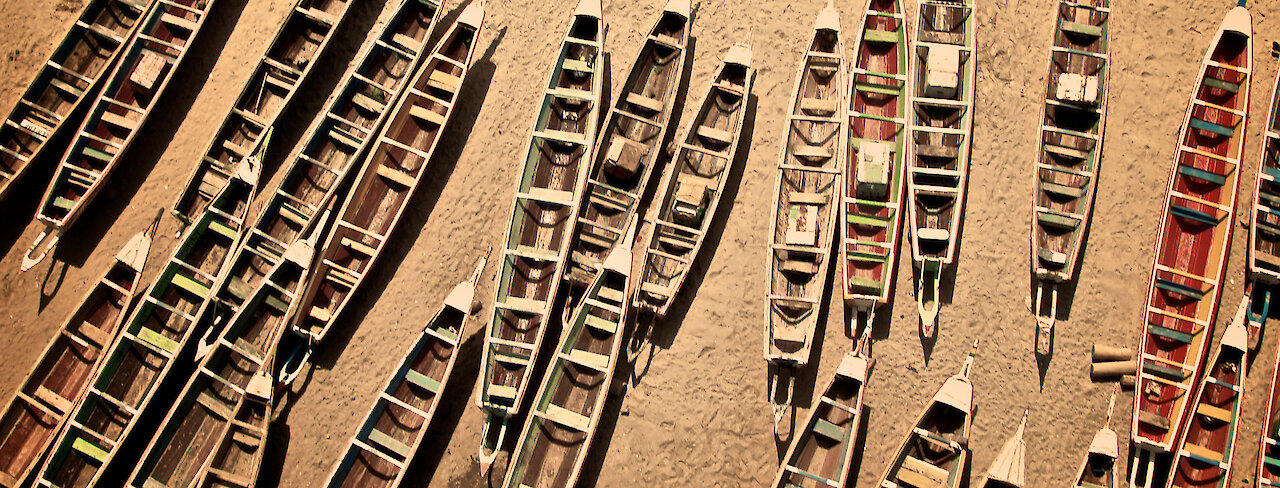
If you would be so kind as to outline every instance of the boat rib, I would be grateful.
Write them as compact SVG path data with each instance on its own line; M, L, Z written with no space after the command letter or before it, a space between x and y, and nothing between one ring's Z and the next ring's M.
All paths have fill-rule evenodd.
M1096 192L1107 106L1109 75L1109 0L1091 0L1084 2L1061 0L1058 5L1038 142L1032 230L1030 245L1032 271L1039 283L1034 313L1037 317L1037 351L1041 354L1050 354L1052 333L1057 311L1057 286L1075 275L1083 248L1083 239L1091 217Z
M909 85L912 103L910 133L908 141L907 188L911 198L907 218L911 231L911 246L914 265L918 271L917 306L921 321L921 334L927 338L936 337L937 316L940 306L939 287L943 271L953 263L961 225L971 150L975 85L975 5L968 0L921 0L918 4L919 23L912 49L913 70Z
M0 200L4 200L16 183L34 167L47 159L46 151L57 150L47 144L64 130L78 125L82 115L79 109L90 96L95 94L102 80L115 70L119 55L140 24L139 20L156 0L92 0L86 5L69 31L41 68L0 127Z
M731 47L713 77L706 96L694 120L685 133L655 198L659 209L654 219L649 222L653 230L647 240L639 284L634 302L636 307L658 317L664 317L684 283L700 252L713 223L735 165L742 165L737 156L755 75L750 47L742 44Z
M972 424L972 394L973 388L968 376L976 356L978 345L977 340L959 373L948 378L920 414L911 431L906 434L876 487L923 487L958 488L964 480L964 468L970 457L969 442Z
M867 325L873 322L876 309L888 302L893 286L904 216L903 206L905 193L906 90L909 72L906 26L901 0L869 0L855 47L856 56L850 78L848 158L843 168L845 177L837 226L841 232L841 287L845 304L853 309L851 321L864 320Z
M863 333L857 352L846 353L816 406L811 410L803 428L793 440L771 486L775 488L788 488L816 481L832 486L846 486L853 473L852 464L862 419L866 382L872 363L866 353L866 344L870 335Z
M37 220L44 228L23 257L20 270L25 271L36 265L54 249L65 230L73 224L104 187L104 183L122 163L124 155L137 139L140 131L187 57L191 45L199 34L216 0L157 0L141 18L139 28L121 55L120 66L111 76L90 108L83 123L67 149L38 209Z
M100 366L104 351L113 344L141 286L140 279L160 219L158 215L149 227L132 238L118 253L112 263L81 301L80 306L66 319L8 405L0 423L0 488L15 488L24 486L34 470L43 459L56 435L60 432L74 406L83 396L90 378Z
M330 45L335 33L351 10L353 0L297 0L237 99L207 147L172 208L172 212L184 225L192 221L228 181L237 161L255 152L258 144L265 144L267 131L292 103Z
M1209 368L1199 382L1187 423L1178 442L1168 488L1227 487L1231 474L1240 419L1240 410L1245 392L1245 373L1248 338L1247 328L1243 320L1234 320L1224 333L1218 348L1208 363Z

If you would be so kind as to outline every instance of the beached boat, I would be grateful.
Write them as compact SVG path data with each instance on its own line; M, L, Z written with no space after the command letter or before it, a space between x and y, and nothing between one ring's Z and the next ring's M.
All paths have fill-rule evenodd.
M768 289L763 336L765 358L776 365L793 367L804 365L809 360L820 308L827 302L823 292L828 280L837 216L845 152L842 148L846 120L845 113L846 65L838 13L831 3L818 13L813 34L797 72L789 110L783 129L785 136L777 164L774 199L775 216L770 219L770 244L768 264Z
M380 33L354 60L355 69L348 72L332 96L326 109L311 125L299 152L295 153L284 171L283 183L274 191L264 210L247 232L244 245L236 249L225 279L215 286L213 296L216 305L207 308L201 322L213 324L206 334L206 344L216 340L220 329L245 301L248 293L256 288L265 273L281 261L286 250L315 226L319 215L337 200L351 174L357 173L365 153L410 77L426 56L425 43L443 11L435 1L400 0L398 8ZM268 143L265 137L258 146Z
M328 487L391 488L399 487L405 480L406 470L423 444L442 395L448 386L475 297L475 287L484 269L488 256L487 252L479 260L469 279L458 284L453 288L387 383L365 421L352 439L344 454L338 461L324 486Z
M1262 488L1280 487L1280 347L1277 347L1270 383L1269 393L1262 419L1261 433L1258 451L1255 482L1252 486Z
M570 252L564 277L574 291L580 291L592 282L602 263L622 237L625 226L636 213L671 132L670 119L675 110L679 88L683 82L691 17L691 0L670 0L643 42L613 109L609 113L593 153L589 177L573 233L570 238Z
M89 379L99 366L103 351L112 345L141 286L140 279L160 219L158 215L149 227L132 238L118 253L110 266L63 324L37 361L31 373L14 395L0 420L0 487L15 488L25 485L28 478L42 460L50 444L62 428L74 406L83 395Z
M84 8L71 28L41 68L0 127L0 200L5 199L13 185L46 157L46 151L57 151L47 144L64 129L78 125L81 105L95 94L101 80L115 69L118 56L139 25L138 21L155 0L91 0Z
M850 75L848 152L844 167L844 182L838 227L840 231L842 260L838 262L842 273L841 287L845 304L852 308L851 323L865 316L865 324L872 324L877 307L887 304L893 287L904 217L906 120L908 104L905 92L909 77L909 70L905 13L900 0L869 0L855 46L856 54Z
M479 455L482 474L487 472L506 433L506 420L516 414L534 366L526 359L539 351L548 326L552 304L557 295L581 198L585 186L598 130L605 76L602 44L605 33L600 0L581 0L574 10L534 122L528 150L516 189L502 254L491 314L487 323L477 404L487 415ZM501 429L490 428L501 422Z
M920 414L911 431L907 433L882 477L875 486L903 486L941 488L958 488L964 481L964 469L970 455L968 444L972 422L972 385L968 376L977 353L977 341L959 373L948 378Z
M873 363L867 355L867 344L870 334L864 333L856 351L845 355L819 401L810 412L804 428L794 437L772 484L773 488L788 488L808 484L847 486L851 476L857 477L851 470L862 418L866 381Z
M1134 468L1130 470L1130 487L1150 487L1156 470L1151 461L1155 454L1173 452L1193 399L1194 388L1212 338L1235 219L1241 159L1243 152L1250 94L1250 75L1253 69L1251 16L1244 7L1236 7L1226 16L1204 58L1178 135L1149 284L1139 357L1131 436L1136 446ZM1146 483L1139 484L1136 477L1145 470Z
M1251 211L1251 231L1249 237L1248 260L1248 281L1241 306L1249 322L1249 347L1251 351L1257 351L1261 338L1262 328L1270 312L1270 302L1274 286L1280 283L1280 70L1277 70L1260 151L1261 156L1255 187L1255 197Z
M1035 181L1032 235L1030 243L1032 271L1039 283L1034 311L1037 317L1037 352L1049 354L1057 309L1057 286L1073 278L1082 253L1084 236L1090 220L1096 192L1107 106L1109 74L1109 0L1092 0L1083 3L1061 0L1058 5L1039 135Z
M352 0L298 0L282 22L279 30L209 144L172 208L172 212L183 225L190 223L227 182L238 161L255 152L257 145L264 142L267 131L290 105L326 51L332 39L351 9Z
M1028 414L1024 412L1022 420L1014 435L1006 441L1000 452L992 463L983 479L976 486L980 488L1023 488L1027 487L1026 480L1025 459L1026 447L1024 435Z
M909 85L912 105L907 163L908 214L913 262L918 272L917 305L921 320L921 335L927 338L936 337L936 325L940 304L939 288L942 274L954 261L961 225L971 150L975 85L975 5L968 0L921 0L917 8L919 23L912 49L912 74Z
M1117 383L1110 399L1104 426L1096 433L1089 446L1087 454L1076 476L1076 480L1072 487L1077 488L1117 488L1117 464L1119 452L1119 441L1117 433L1109 428L1120 387Z
M123 161L123 157L136 140L140 131L187 57L191 45L205 24L208 13L217 0L157 0L143 16L136 32L122 52L119 67L106 82L64 155L38 209L37 221L45 227L23 257L20 270L25 271L36 265L54 249L64 231L73 224L104 187L104 183Z
M1245 373L1248 336L1244 320L1233 321L1224 333L1218 348L1208 363L1208 369L1199 382L1190 411L1190 416L1179 440L1168 488L1216 487L1223 488L1228 486L1235 457L1241 405L1245 391Z
M709 233L735 164L745 164L736 160L755 74L750 46L740 44L731 47L713 77L703 104L683 138L655 198L659 209L648 238L634 306L644 311L663 318L678 294Z
M576 486L601 418L603 408L610 391L627 322L633 269L632 247L637 223L626 223L625 235L608 256L565 326L562 340L542 382L517 444L508 464L509 470L502 486L508 488L554 486Z
M93 377L88 392L74 410L67 425L53 445L49 460L41 467L37 486L93 486L120 451L120 446L131 434L150 405L169 406L153 400L191 337L197 334L201 325L193 320L207 304L210 288L222 273L226 257L238 243L243 220L256 189L260 168L255 157L249 157L240 167L232 181L195 224L188 228L175 245L175 250L126 323L121 335L109 350L101 367Z
M145 488L207 486L211 483L251 488L255 485L271 417L275 384L270 366L276 345L288 319L295 309L295 299L313 261L315 244L322 230L322 224L304 241L295 242L258 285L245 296L245 304L201 361L194 376L189 380L176 401L172 402L163 421L155 431L146 433L151 439L127 482L128 488ZM242 454L234 459L210 460L213 454L227 447L233 442Z
M336 224L319 252L319 263L313 271L300 302L300 311L291 322L291 328L318 343L323 339L378 259L395 230L426 172L427 166L439 144L440 138L460 102L459 95L471 67L480 29L485 17L483 2L470 4L457 18L427 61L419 67L405 93L389 116L337 216Z

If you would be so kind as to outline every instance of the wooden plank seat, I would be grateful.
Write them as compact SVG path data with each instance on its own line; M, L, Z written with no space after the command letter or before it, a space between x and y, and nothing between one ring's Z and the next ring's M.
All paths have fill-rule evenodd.
M1216 466L1220 466L1224 458L1224 454L1191 442L1185 442L1182 450L1190 457L1204 463Z
M1177 169L1178 173L1187 176L1208 182L1219 186L1224 185L1227 181L1227 176L1222 175L1184 164L1180 164Z
M1190 127L1196 129L1220 135L1226 137L1230 137L1234 135L1235 130L1234 126L1227 126L1205 120L1200 118L1192 117L1189 123Z
M1086 160L1091 157L1091 153L1074 147L1069 147L1052 144L1045 144L1043 149L1047 152L1056 155L1078 160Z
M631 92L627 94L626 101L632 106L650 113L659 113L663 110L664 106L663 102L644 95L639 93Z
M949 479L949 473L944 469L912 456L908 455L904 459L897 473L897 479L917 488L945 488Z
M915 147L915 155L920 156L941 159L957 159L959 156L959 147L955 146L917 144Z
M406 382L422 389L436 394L440 393L441 387L440 382L413 369L407 370L404 378Z
M439 340L441 340L447 343L455 345L458 343L459 337L457 333L446 328L429 327L424 329L424 332Z
M416 105L410 109L410 116L434 126L442 126L445 121L445 116L424 106Z
M571 349L568 353L562 356L571 362L584 367L601 372L607 371L610 363L610 358L606 355L579 349Z
M709 126L699 126L696 132L699 138L706 142L715 144L721 146L727 146L732 143L732 136L728 131Z
M447 93L456 93L461 82L461 78L447 71L438 69L432 71L428 78L427 83L427 87Z
M105 123L127 130L134 130L137 126L137 121L111 111L105 111L100 115L100 120Z
M835 99L828 99L810 98L806 97L801 99L799 103L799 108L803 113L814 116L828 117L836 113L838 109L838 104L839 100Z
M1060 24L1061 29L1066 32L1086 37L1092 37L1097 38L1103 36L1103 28L1100 26L1075 22L1065 22L1065 21Z
M883 290L883 283L873 279L854 276L849 279L849 285L851 288L871 294L880 294Z
M512 351L508 350L504 351L499 351L495 350L493 354L494 360L497 362L522 368L531 364L531 355L527 353L519 351Z
M1238 93L1240 88L1241 84L1225 80L1211 76L1205 76L1202 83L1206 86L1226 91L1232 93Z
M891 44L897 43L899 39L898 31L889 31L871 28L867 28L864 32L863 39L868 42L876 43Z
M1197 408L1196 413L1203 416L1225 423L1230 423L1233 419L1233 415L1231 411L1206 403L1202 403Z
M106 462L110 453L105 449L93 443L81 436L77 436L72 443L72 449L91 460L95 461L100 465Z
M397 45L412 53L416 53L421 52L424 42L403 33L396 33L391 37L391 41Z
M1042 211L1037 212L1037 221L1042 224L1048 226L1068 230L1074 230L1080 225L1082 221L1075 217Z
M399 457L399 459L406 459L414 451L409 446L395 439L389 435L381 431L375 429L371 429L368 435L368 440L372 443Z
M648 37L649 40L659 45L669 49L678 50L682 49L680 40L672 36L662 33L657 33Z
M1184 344L1189 344L1193 341L1195 333L1191 333L1175 329L1152 323L1147 323L1147 332L1151 334L1165 339Z
M116 156L113 154L105 151L105 150L86 145L81 150L81 154L86 157L100 161L105 163L109 163Z
M1065 265L1068 259L1068 255L1066 253L1043 247L1038 250L1037 255L1038 259L1042 262L1058 266L1062 266Z
M1180 205L1175 204L1170 207L1171 213L1175 216L1203 223L1212 226L1219 224L1222 220L1222 218L1200 211L1196 210Z
M404 170L400 168L394 168L381 163L377 168L377 174L388 181L397 185L403 188L411 188L415 182L415 178Z
M516 388L504 385L491 384L486 386L486 391L489 397L502 401L509 404L514 401L517 392Z
M826 146L817 146L804 144L792 149L792 154L796 157L807 163L820 163L835 156L832 149Z
M60 79L55 76L49 79L48 83L55 88L73 96L77 98L82 97L85 91Z
M1084 196L1086 192L1085 187L1076 187L1048 181L1041 181L1041 189L1048 193L1073 198L1080 198Z
M1171 427L1171 420L1156 413L1145 410L1140 410L1138 413L1138 420L1139 422L1156 428L1167 432Z
M380 114L386 107L385 101L376 99L372 96L363 92L355 92L351 98L352 105L372 114Z
M1183 370L1159 363L1159 362L1148 360L1143 362L1142 368L1143 372L1159 377L1180 382L1186 380L1188 376Z
M588 61L571 58L565 58L561 66L566 70L587 74L593 73L594 69Z
M587 314L584 321L585 325L609 334L616 334L618 327L618 323L592 314Z
M543 415L546 418L558 424L571 428L580 432L587 432L590 424L590 419L576 412L572 411L549 402Z
M818 418L815 422L813 430L815 434L836 442L844 442L848 436L848 430L822 418Z
M792 259L784 259L779 266L780 271L793 274L808 276L816 275L819 270L819 263L812 261Z
M858 81L853 85L856 91L898 96L902 94L902 86L897 86L873 83L862 81Z

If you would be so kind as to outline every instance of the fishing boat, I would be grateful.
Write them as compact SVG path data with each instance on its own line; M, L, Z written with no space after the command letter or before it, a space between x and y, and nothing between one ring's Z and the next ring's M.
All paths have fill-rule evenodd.
M921 335L927 338L936 337L936 326L940 303L940 283L943 272L953 263L960 232L971 150L975 83L975 5L966 0L921 0L918 5L919 24L913 45L913 72L909 84L912 104L907 163L907 187L910 200L907 217L910 226L913 263L918 272L917 305L921 320Z
M958 488L964 481L964 469L970 455L968 444L972 425L972 385L968 377L977 352L979 342L975 341L973 348L959 373L948 378L923 410L911 430L904 438L877 486L948 488Z
M531 131L529 147L515 192L490 315L486 331L477 404L486 415L479 456L482 473L487 473L502 443L497 438L505 436L507 421L517 411L533 370L530 358L540 350L569 251L569 237L575 224L599 125L605 74L602 45L605 33L600 0L580 0L572 15ZM490 429L501 423L501 429Z
M426 56L424 46L442 11L439 4L431 1L401 0L398 7L380 33L354 60L355 69L348 72L332 96L326 109L313 123L304 138L302 149L294 154L284 171L283 184L276 188L262 212L247 233L244 245L235 250L226 279L214 286L214 305L206 309L206 316L199 321L212 324L202 345L211 345L223 325L239 308L266 273L280 262L288 248L315 226L319 215L340 198L339 192L348 188L344 184L360 167L363 156L413 72ZM270 137L264 137L257 147L265 147Z
M1039 135L1036 170L1031 249L1032 271L1039 283L1034 311L1037 317L1037 352L1049 355L1057 309L1057 286L1075 275L1082 252L1084 235L1091 217L1096 191L1107 105L1109 73L1109 0L1091 0L1087 2L1061 0L1058 5Z
M1116 432L1110 429L1110 424L1120 386L1118 383L1112 393L1107 412L1106 423L1095 435L1091 442L1086 456L1076 476L1076 481L1072 486L1076 488L1117 488L1117 463L1119 452L1119 440Z
M831 486L847 486L851 476L857 477L851 469L861 423L867 378L873 363L866 353L870 334L863 333L856 351L845 355L817 404L811 411L803 429L793 440L771 486L775 488L788 488L814 482Z
M1250 94L1250 74L1253 68L1251 14L1243 7L1236 7L1225 17L1204 57L1178 137L1156 247L1141 338L1132 425L1134 468L1130 470L1130 487L1151 487L1157 470L1152 462L1157 454L1172 453L1191 409L1194 390L1213 333L1233 229ZM1145 471L1145 483L1139 483L1138 474Z
M1277 347L1277 355L1273 365L1269 393L1265 409L1262 416L1261 437L1259 444L1255 481L1252 486L1256 488L1268 488L1280 486L1280 347Z
M988 470L982 481L978 483L977 488L1023 488L1027 487L1026 480L1025 459L1026 447L1024 436L1027 419L1025 411L1022 420L1014 435L1006 442Z
M770 221L770 258L767 265L769 283L764 328L764 355L767 360L780 366L799 367L809 360L820 308L826 301L824 295L836 225L845 153L841 150L846 120L845 113L846 65L838 15L831 1L817 16L812 38L797 72L789 112L782 132L786 134L777 165L774 199L775 216Z
M141 18L137 31L122 51L119 67L106 82L64 155L38 209L37 219L44 227L23 258L19 270L25 271L36 265L55 248L64 230L71 226L104 187L104 183L120 165L125 154L136 140L142 127L186 59L191 45L200 32L216 0L156 0Z
M41 467L36 486L88 486L96 484L103 473L121 451L120 447L136 428L148 405L169 406L155 399L170 371L192 336L198 334L199 324L193 320L207 304L210 288L222 273L227 255L237 245L244 218L256 189L260 168L254 156L243 162L232 181L176 243L174 252L126 322L121 335L104 356L104 361L91 380L89 389L70 416L68 424L54 443L49 460Z
M295 242L278 262L246 297L246 302L202 360L176 401L172 402L164 419L154 433L147 433L151 439L127 481L128 488L143 488L207 486L211 483L251 488L255 485L271 416L275 386L270 366L278 340L295 308L295 299L313 261L315 245L323 226L319 226L305 241ZM233 442L242 453L235 462L211 462L211 455Z
M650 224L653 230L648 238L638 287L634 304L639 310L661 317L665 316L699 254L722 200L735 164L746 164L736 160L755 74L750 46L740 44L731 47L714 76L697 116L684 135L655 199L660 210Z
M183 225L190 223L227 182L238 161L255 152L258 144L265 142L265 136L280 116L293 102L301 86L309 77L328 48L332 39L351 9L352 0L298 0L283 21L279 30L204 152L172 208L172 212Z
M877 308L888 303L893 286L904 215L906 117L907 105L905 93L909 77L908 69L906 23L901 0L868 0L856 43L854 64L850 75L848 152L844 170L843 200L838 223L843 260L840 264L844 302L852 309L851 322L861 319L871 325Z
M1244 320L1235 320L1225 331L1218 348L1208 363L1209 368L1199 382L1188 422L1179 440L1168 488L1214 487L1221 488L1228 486L1233 462L1240 418L1240 409L1245 391L1245 374L1248 334Z
M351 441L324 486L332 488L347 487L374 487L397 488L405 481L406 469L422 446L458 358L458 349L472 310L476 285L483 271L488 255L487 251L479 260L469 279L458 284L453 288L387 383L367 418Z
M88 380L99 366L103 351L112 345L141 286L140 279L159 220L159 214L149 227L132 238L118 253L112 263L82 300L80 305L64 322L0 417L0 488L15 488L26 485L29 477L47 452L50 444L62 428L69 414L86 389Z
M48 150L56 150L47 144L65 129L78 125L81 105L96 92L101 80L113 71L122 48L133 35L144 12L148 11L154 0L91 0L84 8L71 28L41 68L0 127L0 200L4 200L16 182L43 160Z
M671 132L670 121L676 107L677 92L683 82L691 15L691 0L669 0L642 44L613 109L609 113L593 153L586 190L570 242L570 253L564 277L572 289L581 290L593 281L603 261L622 237L625 226L636 213Z
M1270 312L1271 295L1275 285L1280 284L1280 70L1277 70L1265 130L1262 137L1261 155L1255 188L1255 197L1251 214L1248 255L1248 280L1241 306L1248 320L1249 338L1249 350L1256 352L1260 342L1263 325Z
M563 338L542 382L517 444L508 464L510 468L502 486L508 488L551 486L576 486L601 418L603 408L613 380L628 317L628 303L632 282L632 247L637 224L630 222L623 238L607 257L601 270L585 291L583 299L566 323Z

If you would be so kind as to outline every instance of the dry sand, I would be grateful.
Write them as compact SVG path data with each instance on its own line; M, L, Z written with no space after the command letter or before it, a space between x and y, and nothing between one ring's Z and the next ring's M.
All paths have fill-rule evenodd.
M1027 310L1031 172L1055 0L1003 1L979 4L977 118L963 241L936 348L926 352L918 336L910 260L902 259L893 309L875 327L866 434L857 484L871 487L922 404L960 364L974 338L984 339L974 373L976 411L972 479L983 474L1026 407L1031 409L1027 433L1029 486L1065 486L1105 412L1110 385L1087 380L1088 347L1095 342L1135 346L1161 202L1178 128L1197 66L1229 2L1114 1L1111 107L1095 218L1076 291L1067 293L1051 362L1041 368L1033 355L1034 321ZM586 475L600 486L760 486L772 480L781 448L773 439L767 393L768 369L761 355L766 238L779 136L797 62L823 0L767 0L744 2L703 0L691 32L697 38L685 119L693 112L723 51L754 29L758 103L748 159L722 235L671 318L656 325L654 348L643 351L623 397L611 401ZM409 342L452 285L466 276L479 252L499 243L538 93L575 0L508 0L491 2L477 62L447 140L394 243L318 356L319 368L303 382L275 428L263 479L280 486L319 486ZM7 224L0 237L6 252L0 264L0 398L11 395L46 342L119 247L172 200L268 43L292 0L220 0L216 21L198 43L183 86L177 86L163 99L168 110L156 116L97 206L69 232L58 263L18 275L18 259L38 229L27 225L48 173L24 181L29 189L4 206ZM482 343L476 319L429 443L414 467L417 486L483 486L474 463L481 418L472 398ZM11 75L0 80L0 106L10 107L73 19L83 0L7 0L0 2L2 67ZM332 66L304 87L306 101L287 113L266 167L275 172L374 24L384 22L395 1L363 1L324 62ZM1248 205L1275 60L1268 55L1277 2L1254 4L1256 73L1241 209ZM663 0L605 3L615 94ZM1277 335L1274 324L1250 376L1233 486L1245 486L1252 479L1260 421ZM819 350L796 388L800 419L850 346L843 306L832 298ZM1237 231L1218 324L1230 318L1242 290L1246 232ZM174 222L167 218L147 270L149 280L173 245ZM839 2L848 40L858 24L864 3ZM1120 399L1113 427L1127 440L1131 396ZM479 296L491 298L495 265L491 262ZM448 1L449 20L461 10L455 0Z

